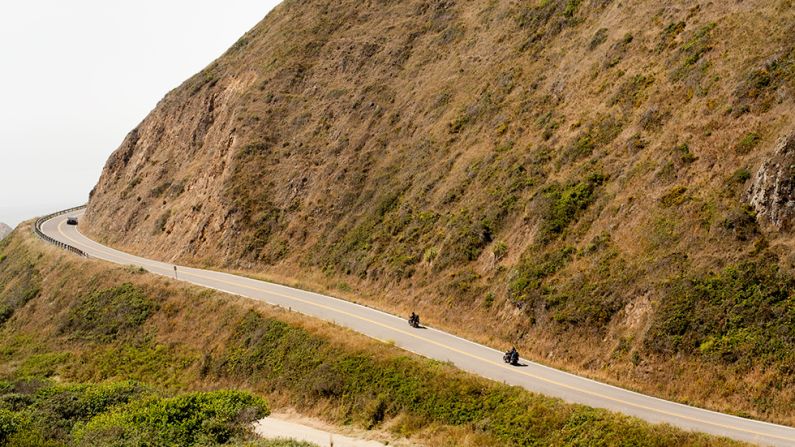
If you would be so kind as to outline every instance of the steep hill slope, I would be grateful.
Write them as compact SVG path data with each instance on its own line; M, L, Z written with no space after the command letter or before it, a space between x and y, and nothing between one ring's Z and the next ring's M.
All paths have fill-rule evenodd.
M284 2L218 60L169 94L112 155L88 204L87 231L98 239L148 256L273 275L326 286L394 310L417 309L430 320L466 334L517 343L537 358L674 398L791 423L795 397L795 310L791 224L795 73L795 10L791 0L737 2L608 0L354 2L313 0Z

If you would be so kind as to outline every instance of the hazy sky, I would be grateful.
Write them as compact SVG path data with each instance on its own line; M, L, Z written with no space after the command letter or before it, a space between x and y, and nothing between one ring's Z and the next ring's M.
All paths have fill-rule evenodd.
M109 155L167 92L210 63L265 16L280 1L272 0L141 0L120 2L103 0L3 0L0 4L0 220L14 227L22 220L86 202L90 190L94 186Z

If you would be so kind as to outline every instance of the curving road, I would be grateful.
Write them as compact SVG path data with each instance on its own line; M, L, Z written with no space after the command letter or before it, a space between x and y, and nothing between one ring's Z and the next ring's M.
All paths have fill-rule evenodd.
M429 358L451 362L462 369L493 380L523 387L531 391L594 407L603 408L634 416L653 423L666 423L688 430L698 431L763 445L780 446L795 446L795 428L767 423L714 412L659 399L598 382L524 360L522 367L512 367L501 362L502 352L432 328L413 329L408 326L405 319L370 308L332 297L225 273L179 266L176 271L177 279L197 285L262 301L335 323L380 340L389 341L404 349ZM106 247L82 235L75 226L66 225L66 215L53 218L43 223L41 231L54 239L76 247L93 257L119 264L140 266L153 273L171 277L175 276L174 265L135 256ZM82 217L83 210L74 214Z

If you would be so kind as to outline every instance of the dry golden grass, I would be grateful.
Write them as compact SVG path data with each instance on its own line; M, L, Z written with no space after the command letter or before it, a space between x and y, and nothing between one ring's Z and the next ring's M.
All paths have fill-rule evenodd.
M313 0L285 2L222 57L167 96L112 156L92 197L84 227L94 238L124 250L160 259L239 272L329 293L400 314L417 310L428 323L497 347L514 343L531 359L667 398L792 424L792 393L795 384L789 357L782 361L757 358L751 368L699 355L701 347L729 331L713 328L698 344L667 351L653 348L665 305L673 300L670 283L683 278L697 280L743 261L774 254L783 272L795 272L794 237L751 219L745 236L730 228L743 205L747 182L734 174L743 169L752 172L769 154L778 137L793 131L795 75L773 80L756 100L746 101L741 93L755 72L773 58L792 59L795 11L790 0L729 2L632 0L628 1L430 2L417 0L387 3ZM594 173L606 177L586 198L570 196ZM536 273L537 261L572 250L561 265ZM758 136L755 147L736 149L750 133ZM515 292L524 270L533 286ZM744 323L747 330L784 320L769 321ZM499 242L505 245L500 260L494 254Z

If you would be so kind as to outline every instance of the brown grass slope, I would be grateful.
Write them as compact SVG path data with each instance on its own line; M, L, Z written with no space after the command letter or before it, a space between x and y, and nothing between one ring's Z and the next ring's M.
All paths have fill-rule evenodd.
M417 310L432 323L493 343L515 343L534 358L665 397L787 423L795 423L795 299L793 295L793 237L787 226L790 145L776 143L793 132L795 77L795 9L791 0L737 2L608 0L479 1L310 1L286 1L220 58L167 96L110 158L89 203L85 230L102 241L151 257L248 272L322 288L395 311Z

